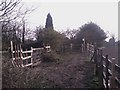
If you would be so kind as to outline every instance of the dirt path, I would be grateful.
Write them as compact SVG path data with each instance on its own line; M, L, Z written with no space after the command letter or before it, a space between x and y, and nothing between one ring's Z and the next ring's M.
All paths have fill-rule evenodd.
M60 63L54 63L48 62L50 63L45 63L45 62L40 64L39 66L35 67L31 70L31 74L38 76L35 78L34 79L36 83L37 84L30 82L31 88L33 86L36 88L54 88L52 87L57 88L84 88L89 87L88 83L90 82L91 84L91 80L88 79L92 79L91 76L93 72L93 68L92 64L88 61L88 59L85 54L71 53L73 54L69 54L65 55L63 59L65 59Z

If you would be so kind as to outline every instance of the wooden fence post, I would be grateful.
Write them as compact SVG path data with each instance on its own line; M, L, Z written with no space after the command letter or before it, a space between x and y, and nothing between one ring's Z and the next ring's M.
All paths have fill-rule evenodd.
M27 65L29 61L27 60L25 60L25 61ZM25 53L25 57L29 56L27 55L29 54ZM27 51L27 49L24 50Z
M71 42L70 47L70 52L74 51L73 50L73 44Z
M87 52L89 56L89 49L90 51L89 47L89 43L87 43Z
M115 58L112 58L112 64L111 68L112 76L110 78L110 88L113 90L115 89Z
M16 56L17 58L16 46L15 44L14 56L15 56L15 60L13 61L15 61L15 65L18 67L17 63L17 59Z
M98 67L97 58L98 54L97 56L97 49L95 45L94 50L94 62L96 66L96 77L98 74Z
M99 73L100 83L101 85L99 86L104 87L103 80L103 53L101 49L100 52L100 75Z
M21 63L21 67L25 67L23 65L23 57L21 44L20 45L20 53Z
M33 65L33 57L32 59L33 53L33 48L31 46L31 52L32 50L31 55L31 62Z
M94 47L94 60L95 64L97 60L97 49L98 48ZM91 49L92 51L92 48Z
M91 44L87 43L87 52L90 59L91 56L90 49L90 45Z
M83 50L84 47L82 43L81 46L81 50L83 54L83 52L84 48Z
M105 67L106 65L105 71L106 77L105 81L106 87L107 90L109 88L108 84L109 76L109 72L108 71L109 67L108 69L109 64L108 59L108 55L106 55L105 62Z
M11 42L11 50L12 62L12 63L15 68L15 65L13 59L14 55L13 54L13 42L11 40L10 44Z
M92 57L92 54L93 56L96 52L96 49L94 49L94 44L93 46L91 42L90 45L90 50L91 48L90 52L91 52L90 56ZM95 55L95 57L96 57L96 56ZM95 58L94 57L94 59L95 59Z
M19 45L16 44L17 56L17 61L18 67L20 67L20 63L19 60L20 62L19 53Z
M83 51L85 51L85 38L81 39L83 40Z

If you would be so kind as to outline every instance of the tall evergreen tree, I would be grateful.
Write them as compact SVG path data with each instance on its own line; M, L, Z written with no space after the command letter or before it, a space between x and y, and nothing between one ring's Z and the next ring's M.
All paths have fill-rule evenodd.
M51 16L49 12L46 19L46 23L45 28L52 28L53 30L53 21Z

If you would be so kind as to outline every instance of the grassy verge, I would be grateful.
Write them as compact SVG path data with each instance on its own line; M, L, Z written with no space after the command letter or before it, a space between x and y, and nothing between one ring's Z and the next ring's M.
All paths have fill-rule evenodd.
M95 74L94 63L92 62L90 62L89 57L85 62L87 66L85 73L86 77L85 75L85 78L84 82L85 80L84 84L85 82L85 87L88 88L95 88L97 90L99 87L100 89L99 84L98 78Z

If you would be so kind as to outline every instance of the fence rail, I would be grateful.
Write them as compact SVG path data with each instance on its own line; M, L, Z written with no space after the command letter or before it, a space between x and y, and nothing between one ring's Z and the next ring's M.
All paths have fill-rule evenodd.
M41 55L37 55L42 53L39 52L43 52L43 50L47 52L50 52L51 50L50 46L46 46L42 48L32 48L31 46L31 50L26 51L28 50L24 51L23 50L21 47L21 44L17 45L19 44L14 45L16 44L13 45L13 43L11 40L11 48L12 58L12 62L13 66L18 67L27 67L39 62L40 61L40 57L39 56ZM36 55L34 55L34 52L38 52L39 53ZM37 58L34 58L37 60L32 59L35 57L36 57L38 56L38 60Z
M91 58L91 59L95 60L92 62L94 62L96 67L95 66L96 70L96 74L98 77L101 84L101 87L108 88L106 89L113 88L119 88L120 90L120 66L116 64L115 63L115 58L110 59L112 60L108 59L108 55L104 56L103 55L102 51L103 52L101 48L97 48L95 44L93 45L88 43L87 46L87 50Z

